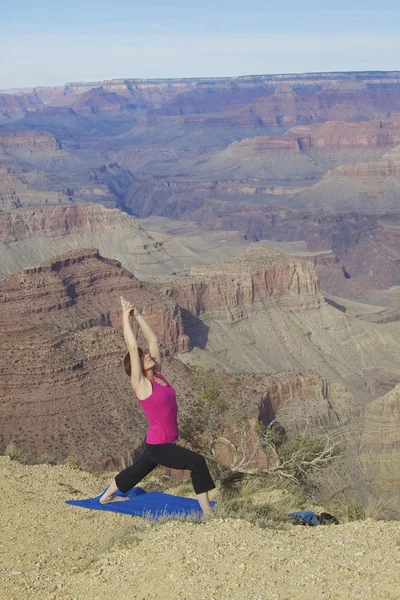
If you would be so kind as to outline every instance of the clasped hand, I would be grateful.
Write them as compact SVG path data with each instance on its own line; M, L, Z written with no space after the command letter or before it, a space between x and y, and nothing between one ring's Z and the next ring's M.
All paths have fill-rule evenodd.
M125 299L125 298L121 296L120 298L122 307L123 314L128 316L131 315L135 316L135 317L139 315L139 313L135 306L130 302Z

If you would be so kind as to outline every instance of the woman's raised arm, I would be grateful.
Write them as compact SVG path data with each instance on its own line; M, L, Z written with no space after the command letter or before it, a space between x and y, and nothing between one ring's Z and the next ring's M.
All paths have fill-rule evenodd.
M134 315L148 343L149 349L151 355L157 363L155 367L155 372L160 372L161 368L161 356L159 348L158 340L153 331L149 325L136 309Z
M137 341L129 320L132 310L134 315L138 312L131 303L126 300L121 296L123 328L125 341L130 355L131 369L131 383L135 391L142 382L144 378L140 359L138 349Z

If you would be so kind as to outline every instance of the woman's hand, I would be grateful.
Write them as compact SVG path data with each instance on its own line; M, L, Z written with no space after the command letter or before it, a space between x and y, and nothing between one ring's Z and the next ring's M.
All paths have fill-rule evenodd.
M123 315L124 316L131 316L129 315L137 316L140 314L139 313L135 306L131 303L121 296L120 298L122 307Z

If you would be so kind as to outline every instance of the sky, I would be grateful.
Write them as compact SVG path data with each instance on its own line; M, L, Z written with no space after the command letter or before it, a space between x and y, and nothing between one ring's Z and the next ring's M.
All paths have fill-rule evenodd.
M318 0L257 1L235 0L142 0L58 0L0 0L0 89L63 85L68 82L93 81L122 78L159 78L214 77L262 74L344 71L400 70L400 2L392 0Z

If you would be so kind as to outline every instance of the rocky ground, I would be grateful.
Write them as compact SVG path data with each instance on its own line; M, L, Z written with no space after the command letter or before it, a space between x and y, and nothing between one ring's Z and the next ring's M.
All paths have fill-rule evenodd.
M1 529L1 562L0 583L1 597L8 600L100 600L111 598L118 600L183 600L222 599L226 600L377 599L400 599L400 522L367 520L338 525L309 528L284 524L264 530L244 520L212 518L208 523L170 521L158 524L116 513L88 510L65 504L65 500L98 495L105 487L111 475L98 476L72 469L65 465L22 465L6 457L0 457L0 476L4 483L0 499Z

